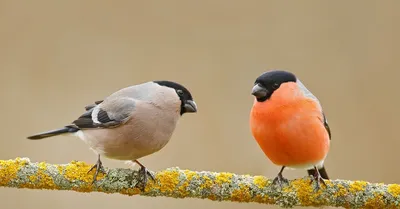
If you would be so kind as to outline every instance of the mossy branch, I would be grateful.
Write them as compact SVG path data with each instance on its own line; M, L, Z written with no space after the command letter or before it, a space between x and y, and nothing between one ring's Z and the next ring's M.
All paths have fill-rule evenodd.
M150 180L143 192L136 187L140 185L140 177L137 172L129 169L109 169L106 175L99 175L96 183L92 184L93 172L87 173L91 166L83 162L74 161L68 164L54 165L43 162L37 163L32 163L26 158L18 158L14 160L0 160L0 187L59 190L71 190L79 192L93 192L116 193L127 195L160 196L179 198L194 198L209 199L215 201L253 202L278 205L282 207L305 206L312 206L316 207L327 206L350 208L400 208L400 185L394 184L389 185L381 184L374 184L362 181L354 181L338 180L326 181L328 187L323 187L315 193L309 177L292 180L282 189L271 184L271 180L261 176L239 175L230 173L198 172L176 168L172 168L155 173L156 182Z

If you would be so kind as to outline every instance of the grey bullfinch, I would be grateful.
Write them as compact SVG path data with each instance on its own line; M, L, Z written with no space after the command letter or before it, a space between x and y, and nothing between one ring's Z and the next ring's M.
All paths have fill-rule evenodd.
M78 137L86 143L98 156L97 162L88 172L96 168L93 182L95 181L99 171L105 172L99 156L103 156L111 159L120 160L137 163L140 167L139 173L143 176L143 184L147 184L147 174L154 180L154 177L138 159L156 152L163 148L169 141L175 129L178 119L185 113L197 113L197 106L188 89L177 82L165 81L152 81L124 88L110 95L103 100L94 103L85 107L86 111L78 118L70 124L58 129L40 133L26 138L36 140L59 135L68 135L72 134Z

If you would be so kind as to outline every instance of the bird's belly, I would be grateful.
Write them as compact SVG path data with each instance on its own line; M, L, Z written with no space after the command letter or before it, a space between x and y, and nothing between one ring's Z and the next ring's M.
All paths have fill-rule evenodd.
M296 168L301 167L308 167L311 165L319 165L325 158L329 149L329 137L321 121L314 115L293 115L289 117L280 117L284 120L275 120L262 117L252 117L251 122L251 127L253 135L259 145L265 154L274 164Z
M149 155L158 151L166 145L170 139L174 130L176 121L171 121L172 124L164 125L166 124L158 123L156 119L153 124L133 123L110 129L85 130L80 138L88 144L91 149L95 151L95 152L108 158L119 160L135 160L145 156ZM158 126L154 128L148 128L152 126Z
M265 154L274 164L279 165L291 167L310 167L307 165L314 165L319 164L320 161L323 161L327 153L327 146L319 141L292 137L287 137L283 136L275 137L270 137L263 141L257 141Z

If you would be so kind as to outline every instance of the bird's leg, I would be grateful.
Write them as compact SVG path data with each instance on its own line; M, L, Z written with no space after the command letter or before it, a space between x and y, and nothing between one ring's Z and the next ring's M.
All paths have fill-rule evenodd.
M285 178L284 178L282 174L285 167L286 166L282 166L282 167L280 171L276 177L275 178L274 177L273 184L277 185L275 184L279 184L282 189L282 183L288 183L288 180Z
M313 175L313 180L311 180L310 184L312 184L314 180L315 182L316 180L316 186L314 188L315 192L316 191L320 189L320 182L322 182L325 186L326 188L327 186L324 180L321 176L319 172L319 171L315 165L314 168L315 171Z
M88 172L88 173L92 171L95 167L96 169L96 170L94 174L92 184L96 181L99 171L100 173L101 171L104 175L106 173L103 166L101 161L100 159L100 155L98 155L98 158L96 164L94 164Z
M139 162L140 161L135 160L134 162L136 162L141 168L139 169L139 173L142 177L143 178L142 183L143 187L141 188L143 192L144 190L144 189L148 181L148 176L150 176L150 178L154 181L155 181L155 177L153 173L147 169L144 165Z

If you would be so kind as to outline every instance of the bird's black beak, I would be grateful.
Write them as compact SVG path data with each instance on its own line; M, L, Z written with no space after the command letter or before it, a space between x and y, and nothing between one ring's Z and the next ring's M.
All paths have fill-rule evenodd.
M259 84L256 84L252 89L252 90L251 94L255 96L257 98L262 98L267 96L268 92L268 90L264 87Z
M198 112L197 111L197 106L195 102L191 100L186 100L185 104L184 105L185 112L194 113Z

